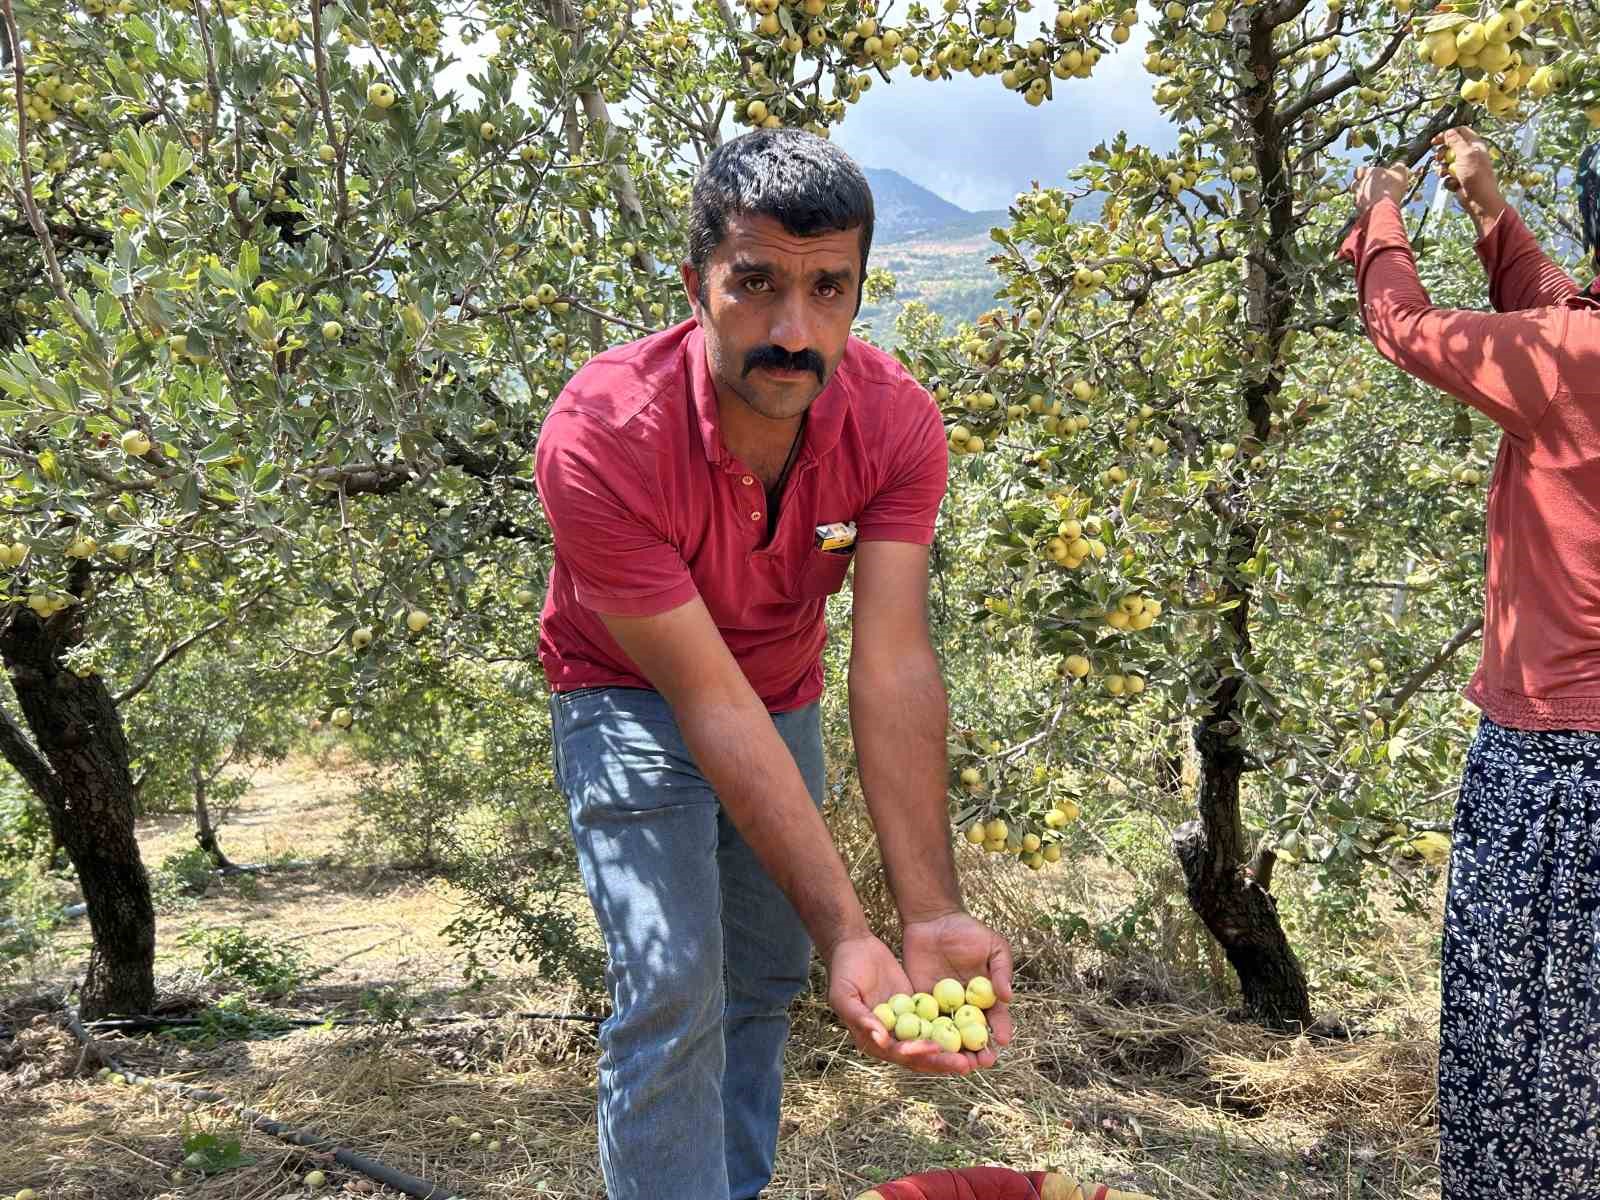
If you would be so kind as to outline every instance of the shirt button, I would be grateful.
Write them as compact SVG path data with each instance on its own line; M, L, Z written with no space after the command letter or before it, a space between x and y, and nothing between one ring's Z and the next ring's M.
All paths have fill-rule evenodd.
M755 481L752 475L745 475L742 480L742 483L747 486L754 484Z
M761 516L760 512L754 511L750 514L752 520L756 521L760 520Z

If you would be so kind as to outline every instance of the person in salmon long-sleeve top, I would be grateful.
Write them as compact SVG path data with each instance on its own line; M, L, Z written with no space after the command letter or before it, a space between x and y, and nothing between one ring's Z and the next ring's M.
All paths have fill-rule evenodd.
M1476 227L1494 313L1436 308L1420 282L1399 207L1411 180L1405 166L1362 170L1354 183L1360 219L1339 253L1356 267L1362 319L1375 348L1400 368L1488 415L1503 431L1488 498L1485 614L1481 661L1465 694L1482 712L1456 808L1443 941L1439 1071L1440 1155L1443 1200L1593 1200L1600 1185L1600 287L1583 288L1545 254L1501 193L1487 147L1469 128L1442 134L1435 146L1454 155L1453 189ZM1584 161L1589 248L1600 237L1594 151Z

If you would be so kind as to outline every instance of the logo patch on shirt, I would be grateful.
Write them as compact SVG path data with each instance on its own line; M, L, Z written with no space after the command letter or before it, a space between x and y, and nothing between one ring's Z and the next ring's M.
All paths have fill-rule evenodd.
M854 522L835 522L816 526L815 546L818 550L840 554L848 554L854 549L857 530Z

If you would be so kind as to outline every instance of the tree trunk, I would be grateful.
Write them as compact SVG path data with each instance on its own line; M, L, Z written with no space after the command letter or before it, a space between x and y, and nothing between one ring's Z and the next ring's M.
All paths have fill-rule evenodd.
M81 679L62 664L61 653L81 637L81 616L76 605L43 622L21 605L11 605L0 620L0 658L8 670L32 743L9 714L0 711L0 751L44 801L55 834L77 872L94 940L79 1002L84 1018L149 1011L154 1001L155 920L149 882L134 834L134 793L127 745L115 701L98 674Z
M1236 713L1240 680L1220 671L1211 693L1211 709L1196 726L1195 741L1201 764L1197 819L1183 824L1173 834L1173 848L1184 870L1188 902L1222 947L1239 980L1246 1017L1269 1028L1287 1032L1301 1031L1312 1024L1308 982L1283 930L1270 889L1273 853L1263 846L1252 863L1248 859L1240 800L1240 780L1246 763ZM1231 660L1233 649L1248 650L1249 590L1229 589L1236 602L1228 617L1221 661ZM1256 531L1245 523L1235 526L1228 553L1230 559L1255 541Z
M211 859L215 867L223 871L232 870L234 866L220 848L211 819L206 797L209 781L195 765L192 770L196 824L195 840Z

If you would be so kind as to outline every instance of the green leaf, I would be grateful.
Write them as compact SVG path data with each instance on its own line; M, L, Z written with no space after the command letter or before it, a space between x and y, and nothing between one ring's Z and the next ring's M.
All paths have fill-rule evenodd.
M253 283L260 272L260 254L259 249L253 241L246 241L241 244L239 250L237 270L242 282L247 286Z

